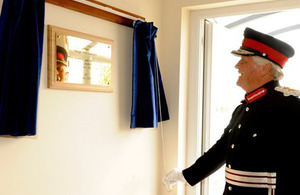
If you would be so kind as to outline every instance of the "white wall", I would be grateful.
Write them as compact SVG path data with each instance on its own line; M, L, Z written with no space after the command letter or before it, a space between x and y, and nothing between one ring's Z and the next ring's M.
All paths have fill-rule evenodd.
M61 8L46 3L44 47L39 97L37 123L37 136L16 138L0 137L0 194L7 195L97 195L101 194L116 195L122 194L127 195L148 195L159 194L161 190L162 157L160 132L156 129L139 129L129 130L131 103L132 39L133 29ZM54 25L114 40L115 48L115 75L114 79L115 87L113 93L86 92L47 89L47 31L45 26L49 24ZM161 0L150 1L146 0L117 0L103 2L143 16L149 21L153 21L159 29L157 43L160 51L160 32L162 11L161 6Z

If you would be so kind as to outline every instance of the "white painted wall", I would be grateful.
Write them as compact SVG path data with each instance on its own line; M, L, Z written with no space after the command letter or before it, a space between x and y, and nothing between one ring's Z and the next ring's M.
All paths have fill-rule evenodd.
M37 123L37 136L16 138L0 137L0 194L7 195L98 195L102 194L113 195L151 195L160 193L162 172L162 160L160 132L156 129L139 129L133 130L129 129L131 105L132 43L133 29L48 4L46 5L44 46L42 70L39 97ZM54 25L114 40L115 52L115 75L114 79L115 87L113 93L86 92L47 89L47 31L45 26L49 24ZM117 0L103 2L143 16L149 21L153 21L159 29L157 42L158 50L160 50L159 42L162 12L161 7L161 0Z

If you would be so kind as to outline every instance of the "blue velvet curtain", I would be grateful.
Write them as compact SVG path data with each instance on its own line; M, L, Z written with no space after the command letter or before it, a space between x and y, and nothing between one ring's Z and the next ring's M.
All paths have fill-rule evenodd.
M32 135L36 135L36 126L37 106L42 56L44 27L44 20L45 0L4 0L0 20L0 135L8 135L15 136Z
M158 122L170 119L164 90L161 76L155 47L155 42L156 34L158 29L152 23L144 22L138 20L134 25L133 46L133 68L132 91L132 100L131 121L130 128L135 128L139 127L143 128L152 127L158 127Z

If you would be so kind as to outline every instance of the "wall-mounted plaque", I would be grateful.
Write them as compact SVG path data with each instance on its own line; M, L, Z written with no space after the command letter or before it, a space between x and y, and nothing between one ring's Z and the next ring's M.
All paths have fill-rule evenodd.
M113 41L111 40L91 35L62 28L48 25L48 87L50 88L74 90L98 91L109 92L113 92Z

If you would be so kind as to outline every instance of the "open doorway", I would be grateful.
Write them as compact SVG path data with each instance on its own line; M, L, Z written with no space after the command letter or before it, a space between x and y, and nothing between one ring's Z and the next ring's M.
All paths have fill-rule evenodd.
M289 60L283 70L285 75L284 79L280 82L282 86L292 87L290 88L300 89L300 23L297 19L300 15L300 9L272 12L265 13L241 15L227 17L207 18L205 24L205 29L206 44L205 55L206 61L204 74L208 75L203 84L204 88L209 89L209 98L204 99L204 103L207 107L204 111L203 116L210 115L206 118L207 128L203 130L206 131L205 136L202 141L209 148L219 139L223 132L223 130L228 124L234 109L239 103L239 101L243 99L244 93L235 83L238 77L237 72L234 68L234 66L240 58L235 58L230 55L231 50L238 49L243 38L243 32L246 27L271 35L290 44L295 50L295 56ZM222 194L224 189L225 179L224 169L221 169L209 177L209 178L204 186L206 195L211 195Z

